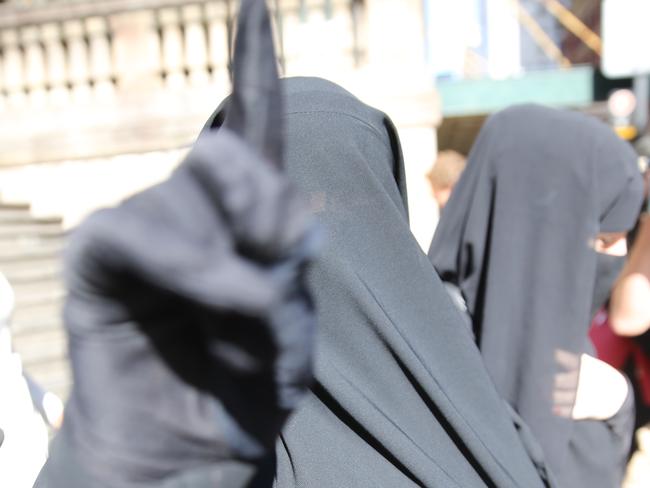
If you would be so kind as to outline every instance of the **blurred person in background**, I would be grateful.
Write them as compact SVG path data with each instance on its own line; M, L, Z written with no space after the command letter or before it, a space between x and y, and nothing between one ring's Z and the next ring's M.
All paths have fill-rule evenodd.
M446 150L438 153L438 156L432 168L427 174L436 202L441 213L448 200L466 165L466 158L461 154L453 150Z
M531 105L511 108L493 115L482 129L470 153L468 165L442 215L428 255L441 277L457 289L471 318L473 332L491 376L501 394L524 419L540 442L550 467L561 487L619 488L633 430L633 400L626 378L612 367L593 357L594 349L588 338L589 323L597 310L603 305L625 259L627 233L634 225L644 195L635 152L606 125L585 115Z
M609 315L610 323L615 333L621 336L638 336L644 334L650 327L650 208L646 208L639 218L639 225L628 260L613 290L609 308ZM645 170L646 198L648 194L647 190L650 183L650 171Z
M647 169L647 161L645 161L645 192L646 202L640 216L627 262L613 289L608 309L601 311L600 323L592 325L592 333L601 358L619 369L629 368L637 391L637 405L635 449L631 456L623 487L628 488L639 488L647 486L650 482L650 396L650 314L650 218L647 198L650 181L650 173Z
M11 343L10 320L14 305L14 296L12 288L2 273L0 273L0 486L15 488L31 488L47 456L48 448L48 434L46 426L31 398L28 383L23 375L22 365L20 356L12 351Z

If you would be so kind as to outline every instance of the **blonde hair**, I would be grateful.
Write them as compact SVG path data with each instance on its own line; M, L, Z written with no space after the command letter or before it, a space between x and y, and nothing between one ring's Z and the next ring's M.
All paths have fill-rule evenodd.
M432 169L428 172L427 176L434 189L452 188L456 183L460 177L466 165L466 158L461 154L453 150L446 150L439 153Z

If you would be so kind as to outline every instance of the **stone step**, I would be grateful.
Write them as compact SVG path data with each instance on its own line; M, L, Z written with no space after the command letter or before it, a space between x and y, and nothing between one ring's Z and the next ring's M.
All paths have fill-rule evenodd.
M72 383L67 356L67 339L62 329L57 328L38 331L27 334L13 334L13 348L21 357L24 370L38 383L44 388L56 394L64 400L67 398Z
M61 283L51 284L46 285L39 282L39 284L29 285L29 289L25 286L21 285L16 293L16 310L37 307L54 302L62 302L66 296L66 291Z
M58 327L55 328L51 327L41 330L36 330L29 333L12 333L12 341L14 350L20 354L25 367L65 360L67 357L67 341L66 336L62 328Z
M16 252L21 250L25 251L64 243L66 235L63 231L56 231L49 234L44 234L4 235L0 235L0 254ZM2 226L0 222L0 229Z
M45 246L64 243L66 238L66 233L62 231L53 231L52 233L48 234L0 235L0 253L10 252L22 249L30 249L37 248L41 246ZM3 226L0 222L0 228Z
M11 204L11 203L0 202L0 224L16 223L19 224L25 223L40 224L57 224L61 225L64 220L58 216L41 216L35 217L31 212L30 204L20 203Z
M26 372L35 379L39 379L39 383L64 382L69 382L71 376L70 371L69 362L66 360L49 363L45 362L40 364L32 364L31 368Z
M0 206L0 223L11 222L20 222L27 221L31 222L34 218L31 214L29 210L25 209L5 209Z
M10 254L11 255L36 251L57 245L63 248L65 235L62 232L57 234L47 235L2 236L0 236L0 255Z
M16 333L25 330L32 330L36 328L49 327L61 328L63 305L63 299L57 299L42 302L27 306L21 306L16 308L11 318L12 330Z
M24 279L15 279L9 280L14 290L18 302L22 303L23 299L28 299L29 296L36 295L49 295L52 289L60 290L64 287L61 275L54 271L49 273L42 273L40 276L35 273L31 276L35 279L29 279L29 276L25 276ZM0 270L2 270L1 265Z
M26 366L23 362L24 371L43 388L54 393L64 401L67 399L72 383L69 362L66 360L58 360L51 362L45 362L38 364L30 364Z
M30 205L26 203L16 203L0 202L0 212L11 211L23 211L30 212Z
M42 242L37 246L33 247L22 248L18 246L14 246L6 249L0 249L0 269L3 269L5 264L10 263L26 262L33 263L44 260L59 259L64 248L64 241L57 239L52 241Z
M62 319L60 315L48 317L41 317L29 319L16 320L12 320L11 324L12 336L20 338L24 337L56 330L63 330Z
M58 280L62 278L62 264L59 259L51 259L32 265L21 263L6 263L0 267L2 272L12 285L24 284L45 281Z
M16 298L16 305L12 319L16 330L43 328L41 324L55 321L58 325L61 320L61 314L65 292L61 277L61 265L59 260L45 260L40 263L9 263L0 266L0 270L7 276L14 290Z
M16 294L16 306L12 320L13 349L21 355L24 369L42 387L66 399L71 387L71 379L67 357L67 340L62 324L62 310L65 294L61 279L62 267L62 253L67 233L63 230L61 218L35 218L30 214L30 205L0 203L0 269L10 281Z
M0 238L28 236L36 235L37 236L59 236L65 234L60 222L56 221L49 223L40 223L32 221L25 221L23 222L0 222Z
M3 209L0 205L0 224L16 224L20 223L45 224L57 224L62 225L63 219L59 217L35 217L26 209Z

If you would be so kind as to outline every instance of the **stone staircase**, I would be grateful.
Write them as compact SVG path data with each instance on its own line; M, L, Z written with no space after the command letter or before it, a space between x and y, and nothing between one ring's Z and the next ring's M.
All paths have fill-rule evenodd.
M62 262L61 257L65 236L60 218L35 218L30 212L29 205L0 203L0 269L12 285L16 296L16 307L11 321L14 349L21 355L24 369L38 384L60 396L63 400L67 399L71 384L67 354L66 340L62 325L62 306L65 293L61 277Z

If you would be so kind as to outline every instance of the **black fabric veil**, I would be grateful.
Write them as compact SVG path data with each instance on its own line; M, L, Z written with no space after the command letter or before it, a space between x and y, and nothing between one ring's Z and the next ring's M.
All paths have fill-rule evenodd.
M306 205L279 168L282 145L280 96L268 14L264 0L244 0L241 6L234 71L234 106L223 130L203 132L181 166L167 180L132 197L116 207L95 212L73 234L66 253L65 275L68 292L64 311L74 382L61 433L55 439L49 460L37 482L37 488L181 488L242 487L263 473L282 425L310 384L315 319L312 302L305 286L305 266L314 254L314 243L318 238Z
M408 227L403 160L395 128L385 114L366 106L343 89L325 80L310 78L283 79L286 108L286 167L291 179L305 192L328 231L328 247L309 273L309 284L315 296L319 323L314 388L283 430L277 449L276 488L407 487L531 487L544 486L519 439L502 401L488 378L477 349L426 256L420 250Z
M573 453L576 432L591 422L577 423L569 419L577 385L580 354L592 351L587 337L595 283L600 270L593 242L599 232L625 232L633 226L641 201L642 188L634 151L604 124L588 116L536 106L522 106L505 110L491 117L481 131L469 157L468 165L443 212L429 252L430 259L441 277L459 288L472 318L476 337L487 368L499 391L529 425L542 444L551 469L561 482L570 478L572 456L592 456L607 441L594 442L591 453ZM590 484L585 477L565 486L613 486L610 473ZM592 477L602 473L593 468Z

